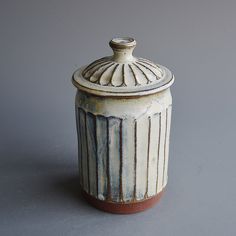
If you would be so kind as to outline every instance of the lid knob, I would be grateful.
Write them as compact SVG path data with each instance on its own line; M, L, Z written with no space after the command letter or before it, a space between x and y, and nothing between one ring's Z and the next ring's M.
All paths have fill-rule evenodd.
M132 53L136 45L136 41L132 38L128 37L121 37L119 38L113 38L109 43L109 44L112 49L114 53L113 58L114 61L119 62L127 62L135 60L132 54Z

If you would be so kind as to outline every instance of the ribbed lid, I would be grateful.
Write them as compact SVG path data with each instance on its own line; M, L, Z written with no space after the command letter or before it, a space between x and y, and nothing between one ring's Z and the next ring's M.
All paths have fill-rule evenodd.
M158 92L169 87L174 82L174 78L171 72L166 68L160 65L154 63L146 59L133 57L132 53L136 45L136 41L132 38L114 38L109 43L114 53L113 56L104 57L93 62L87 66L81 68L74 73L72 81L76 87L87 92L103 96L132 96L143 95Z

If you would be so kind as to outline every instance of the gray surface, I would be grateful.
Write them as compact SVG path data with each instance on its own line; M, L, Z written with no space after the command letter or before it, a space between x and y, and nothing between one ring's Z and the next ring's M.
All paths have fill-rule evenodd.
M202 235L236 235L236 187L235 128L236 112L235 105L236 97L235 93L236 83L235 75L236 33L235 27L236 17L236 1L216 1L203 0L193 1L126 1L6 1L1 1L0 14L0 118L0 235L130 235L174 235L189 236ZM172 90L174 100L170 151L169 182L167 190L159 205L146 212L127 216L107 214L92 208L80 197L78 186L77 167L77 154L74 109L74 99L75 91L70 81L71 74L78 67L102 56L112 54L107 42L116 35L126 35L135 37L138 43L135 54L151 59L169 67L175 73L176 82Z

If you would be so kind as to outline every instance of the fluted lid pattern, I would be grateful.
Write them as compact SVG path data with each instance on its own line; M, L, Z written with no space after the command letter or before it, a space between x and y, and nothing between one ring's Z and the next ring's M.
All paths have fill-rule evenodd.
M76 86L88 92L96 93L99 95L123 95L130 96L141 92L141 94L146 93L157 92L155 90L164 86L161 90L164 89L172 84L174 79L170 71L164 67L156 64L146 59L133 57L132 52L136 45L136 41L131 38L115 38L109 43L114 53L113 56L104 57L93 62L87 66L80 69L81 70L76 71L73 77L73 81ZM153 90L155 91L148 91Z

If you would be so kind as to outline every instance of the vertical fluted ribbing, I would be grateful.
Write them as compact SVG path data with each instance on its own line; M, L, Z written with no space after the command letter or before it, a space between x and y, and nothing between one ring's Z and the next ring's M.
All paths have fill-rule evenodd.
M81 151L80 155L81 181L82 186L88 189L88 193L100 199L117 202L134 201L144 199L153 196L153 192L158 193L166 183L167 167L167 149L169 133L169 117L168 108L161 112L142 119L132 119L127 122L120 118L110 116L106 117L101 115L96 115L85 111L79 107L76 114L78 138L82 141L77 143ZM127 143L127 139L126 135L133 137L133 141ZM140 191L144 188L140 185L145 185L143 196ZM142 163L145 163L145 170L140 172L143 167ZM145 179L145 181L137 181L137 178ZM92 180L93 173L97 180ZM132 149L132 152L126 152L127 149ZM129 179L129 184L123 182ZM142 149L142 153L136 153ZM151 176L155 171L155 177ZM154 160L156 168L153 167ZM126 174L132 172L131 176ZM155 155L153 151L155 146ZM132 153L132 156L126 156ZM146 161L142 162L143 161L146 157ZM136 168L139 164L139 169Z

